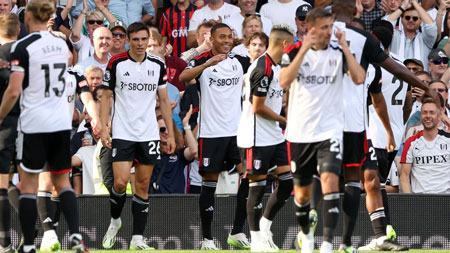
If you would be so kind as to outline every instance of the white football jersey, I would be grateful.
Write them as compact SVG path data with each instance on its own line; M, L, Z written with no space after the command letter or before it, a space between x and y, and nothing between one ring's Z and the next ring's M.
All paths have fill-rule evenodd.
M267 119L253 112L252 103L254 96L265 97L265 105L275 113L280 114L282 107L282 103L284 91L279 84L279 78L280 66L273 62L268 54L264 54L253 62L245 76L243 97L244 97L242 113L238 130L237 141L238 146L242 148L249 148L255 146L269 146L278 144L284 142L282 130L279 126L277 121Z
M48 31L41 31L32 33L18 41L11 47L11 72L24 72L23 86L23 90L20 100L21 111L18 126L18 130L28 134L33 133L49 133L72 129L73 104L72 103L74 94L78 84L73 82L67 71L68 60L70 56L70 51L65 41Z
M400 145L405 128L403 121L403 108L408 88L408 84L394 76L389 72L382 68L381 70L382 80L382 92L386 102L391 127L393 132L397 148ZM369 128L370 138L374 147L384 149L387 145L386 131L379 117L375 111L373 105L369 105ZM402 62L398 60L394 56L390 56L399 63L402 64Z
M235 14L240 14L240 8L234 5L225 2L222 7L216 10L213 10L207 5L195 11L190 19L189 31L196 31L200 24L206 21L213 20L218 21L223 23L227 23L230 18Z
M289 91L289 100L287 117L286 138L288 141L298 143L309 143L323 141L329 139L337 138L342 139L343 129L344 125L342 80L344 72L344 57L339 48L330 46L323 50L317 50L309 49L304 56L303 61L298 71L298 75L291 85ZM282 64L284 66L288 65L295 57L300 47L301 42L289 49L287 53L283 55Z
M213 66L206 68L196 79L200 92L199 133L199 137L210 138L236 136L241 112L241 99L243 83L243 77L249 66L249 58L229 53L226 59ZM188 68L192 68L203 64L213 56L212 52L208 51L196 57L189 62Z
M103 85L114 91L114 102L113 107L114 111L112 119L112 138L138 142L143 142L153 140L159 140L159 129L155 111L158 90L167 88L163 79L165 72L165 66L161 58L150 55L146 55L144 62L136 62L126 51L111 58L108 64L104 77Z

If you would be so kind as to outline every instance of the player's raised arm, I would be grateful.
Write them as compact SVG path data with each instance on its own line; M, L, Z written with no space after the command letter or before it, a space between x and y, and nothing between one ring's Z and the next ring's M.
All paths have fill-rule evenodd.
M354 56L351 52L348 45L347 40L346 42L345 32L339 30L335 32L337 37L346 61L348 69L348 73L352 80L355 84L363 84L365 79L366 73L364 69L362 67L357 61Z
M226 59L227 55L225 54L219 54L212 57L204 63L197 65L198 64L196 60L191 60L187 68L180 74L179 79L180 81L185 82L189 82L199 76L203 71L204 70L209 67L215 65L220 62Z

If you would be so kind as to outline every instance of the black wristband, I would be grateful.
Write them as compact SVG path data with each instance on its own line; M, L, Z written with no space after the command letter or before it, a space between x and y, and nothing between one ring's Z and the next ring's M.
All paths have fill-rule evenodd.
M400 5L398 8L400 10L401 10L402 13L406 12L405 11Z

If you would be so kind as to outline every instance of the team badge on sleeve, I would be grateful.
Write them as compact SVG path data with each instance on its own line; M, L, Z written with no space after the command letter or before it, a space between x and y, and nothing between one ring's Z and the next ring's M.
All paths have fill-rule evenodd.
M203 166L207 167L208 165L209 167L209 158L203 158Z
M264 76L261 81L260 86L263 88L267 88L269 85L269 78L266 76Z
M104 81L108 82L109 81L111 80L111 74L109 70L106 70L104 76Z

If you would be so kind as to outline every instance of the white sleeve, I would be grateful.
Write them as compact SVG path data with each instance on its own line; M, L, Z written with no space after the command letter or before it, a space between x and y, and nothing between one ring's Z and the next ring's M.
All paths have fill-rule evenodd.
M200 24L201 24L201 18L199 14L199 10L196 10L193 14L189 22L189 32L193 31L195 32Z

